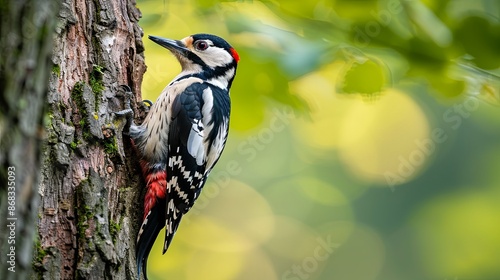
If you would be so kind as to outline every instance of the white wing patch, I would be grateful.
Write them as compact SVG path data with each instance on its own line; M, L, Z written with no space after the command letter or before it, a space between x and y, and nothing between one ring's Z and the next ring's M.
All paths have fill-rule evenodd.
M204 104L202 108L201 107L203 119L203 123L206 128L208 127L208 123L210 123L212 119L213 99L213 93L209 86L203 92L202 99L203 97Z
M187 145L188 153L196 159L196 163L200 166L205 163L206 156L206 152L208 149L208 144L206 138L210 133L211 129L213 128L213 124L208 125L212 120L213 96L212 90L208 86L203 92L203 96L202 96L204 103L203 107L201 109L202 116L202 120L195 120L195 123L192 125L190 133L188 137Z
M218 129L217 136L214 140L211 147L210 152L207 156L207 166L206 171L209 172L213 166L220 156L224 148L225 142L227 138L228 126L229 121L227 117L224 117L222 122Z
M205 154L205 150L203 144L204 137L203 126L201 120L195 120L195 123L192 124L187 143L187 149L190 155L194 157L196 160L197 165L201 166L204 162Z

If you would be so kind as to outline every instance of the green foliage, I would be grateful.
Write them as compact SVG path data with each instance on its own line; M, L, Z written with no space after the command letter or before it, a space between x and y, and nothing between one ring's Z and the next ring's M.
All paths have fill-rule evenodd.
M283 19L287 30L264 23L260 20L249 20L245 12L240 11L234 12L227 22L227 27L230 32L238 34L255 34L255 38L268 36L279 48L255 48L252 53L258 56L271 58L290 79L295 79L335 60L343 59L338 55L339 48L347 45L368 57L375 63L352 63L348 59L346 62L357 69L347 69L349 82L341 78L338 87L347 93L378 93L387 83L385 66L378 66L382 60L391 70L402 71L395 65L390 65L391 61L385 61L386 57L380 55L380 48L393 50L401 55L396 63L401 64L401 59L409 67L409 71L398 77L395 84L413 82L422 77L426 79L432 90L445 97L453 97L474 94L468 90L471 79L483 78L473 71L455 75L449 69L466 65L484 70L498 70L500 63L499 50L500 44L500 23L484 15L488 7L499 8L499 4L487 0L483 6L463 1L449 1L451 6L460 11L452 14L446 12L446 4L428 0L426 4L417 1L336 1L332 4L321 1L308 1L307 4L299 1L266 2L267 6L279 19ZM462 16L469 7L477 10L477 15Z
M367 58L360 62L356 61L346 65L345 73L343 73L343 82L338 92L345 93L352 93L373 94L380 93L385 87L387 80L387 75L382 64L372 59ZM358 82L362 79L362 83Z
M500 67L500 52L498 51L500 48L500 24L497 19L494 22L482 16L478 16L469 16L460 21L458 26L455 30L455 36L458 43L463 47L463 51L471 56L471 61L480 68L491 70L496 69Z

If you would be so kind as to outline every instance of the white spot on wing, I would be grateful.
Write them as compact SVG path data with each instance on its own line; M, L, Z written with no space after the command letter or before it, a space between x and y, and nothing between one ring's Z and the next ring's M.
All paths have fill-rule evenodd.
M196 159L196 163L200 166L204 163L205 151L203 145L204 134L202 128L203 130L203 125L200 120L195 120L195 124L192 124L191 130L188 137L187 145L188 153Z
M214 140L212 144L212 149L211 147L210 152L207 156L207 172L210 172L211 169L217 160L220 156L224 148L225 143L227 138L228 127L228 123L229 121L227 117L224 117L222 122L217 133L217 137Z
M202 108L203 123L205 127L207 127L209 122L210 123L212 119L213 99L213 93L212 91L208 86L203 92L202 96L204 104Z

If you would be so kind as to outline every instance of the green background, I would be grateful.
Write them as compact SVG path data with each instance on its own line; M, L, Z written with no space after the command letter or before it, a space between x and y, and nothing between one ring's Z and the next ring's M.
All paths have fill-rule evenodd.
M500 279L500 102L500 1L439 0L411 1L386 0L286 1L165 1L141 0L137 3L143 14L140 23L146 34L178 39L197 33L212 33L223 37L235 47L241 58L231 93L232 111L230 134L226 149L194 207L184 219L168 252L161 256L162 231L150 255L148 266L150 279L225 280L273 280L336 279L345 280ZM179 73L181 67L168 51L145 38L147 71L142 88L143 98L154 100L171 79Z

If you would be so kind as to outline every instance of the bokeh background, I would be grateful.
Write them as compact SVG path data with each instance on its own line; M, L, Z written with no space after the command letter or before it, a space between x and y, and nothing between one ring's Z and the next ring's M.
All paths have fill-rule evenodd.
M232 113L230 136L224 153L194 207L184 219L167 254L161 255L162 231L150 255L148 271L151 279L202 280L271 280L338 279L345 280L500 279L500 0L415 0L247 1L225 2L196 0L182 1L137 0L144 17L140 22L145 34L180 39L194 33L214 33L226 39L239 51L241 59L231 93ZM147 70L142 88L144 98L155 100L163 88L181 70L175 57L145 38Z

